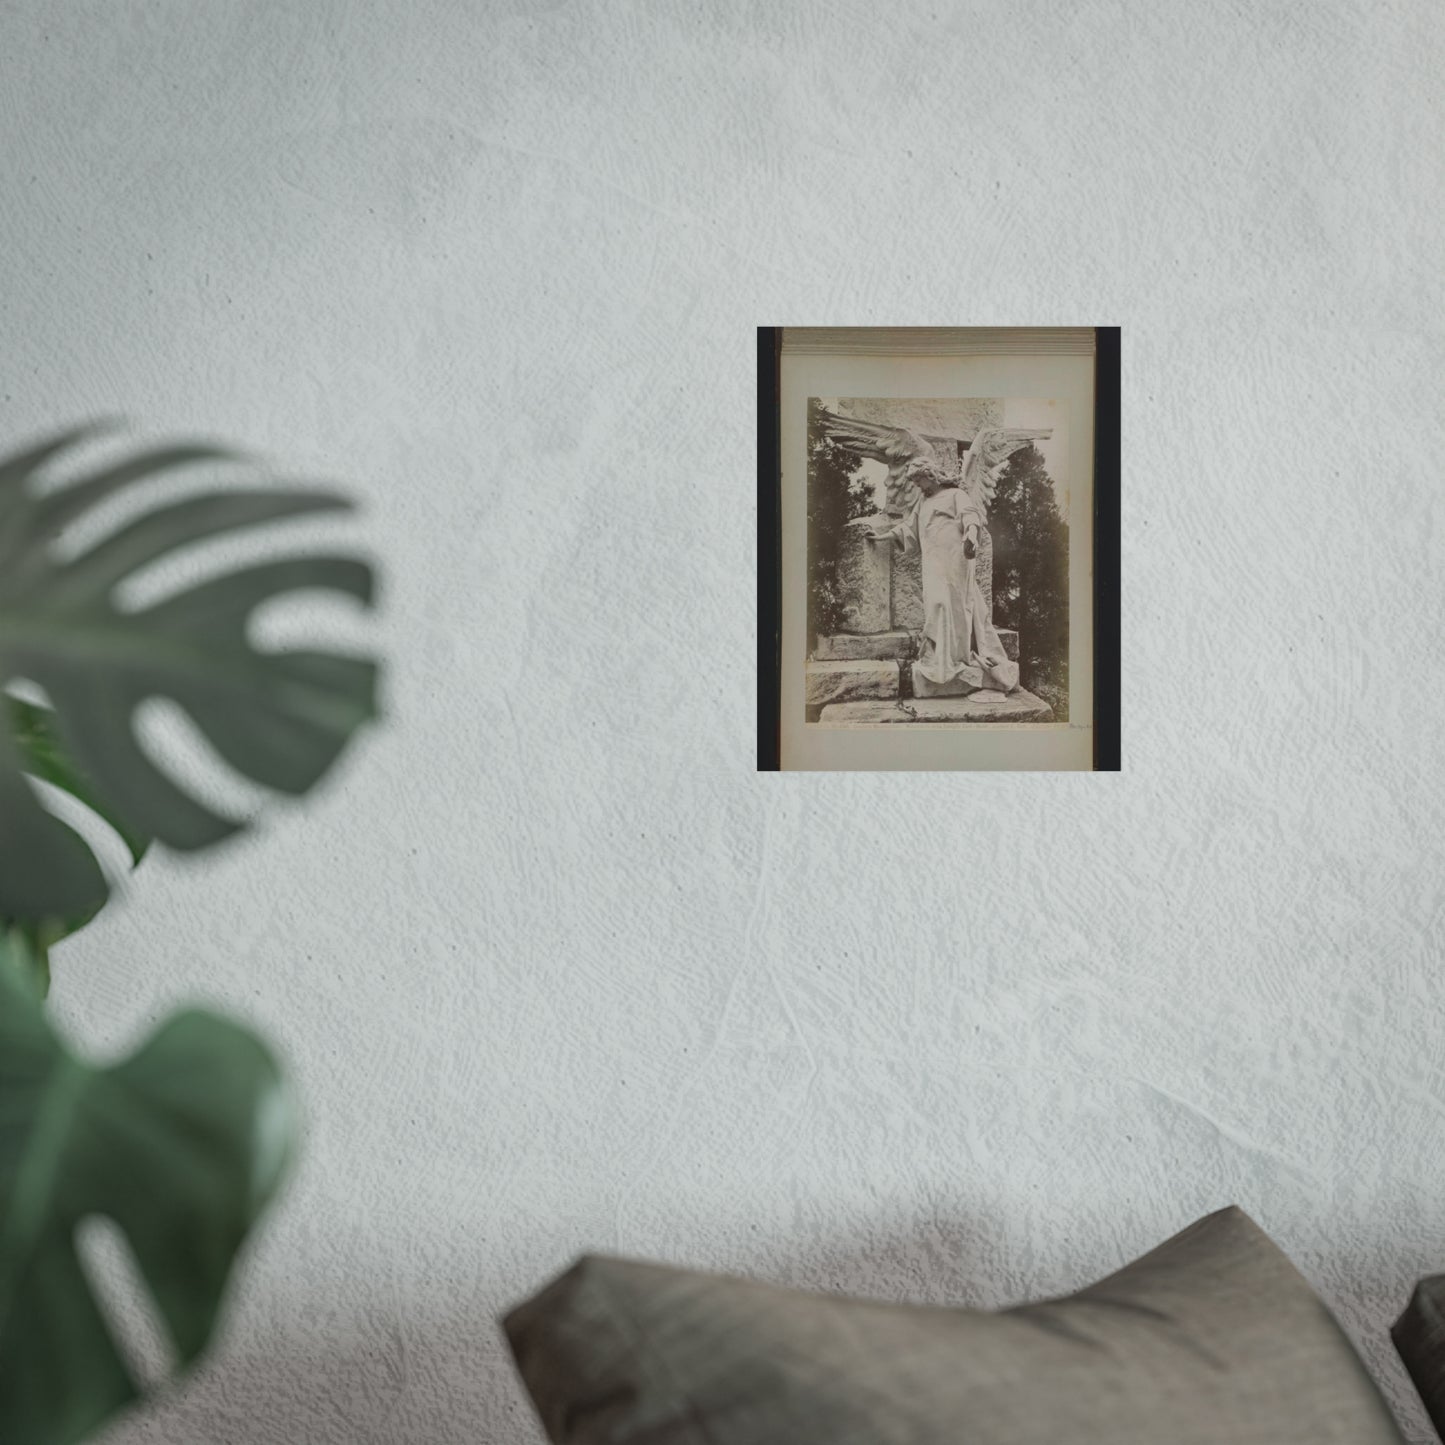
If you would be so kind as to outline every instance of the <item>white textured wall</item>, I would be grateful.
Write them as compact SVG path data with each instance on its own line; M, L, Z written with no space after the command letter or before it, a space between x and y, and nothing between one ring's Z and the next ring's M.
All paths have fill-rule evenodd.
M9 0L0 11L0 432L12 439L97 411L247 440L297 469L349 479L370 505L363 533L386 559L390 718L309 809L196 866L152 861L129 898L57 957L59 1010L97 1048L132 1039L182 996L216 1000L260 1022L288 1056L309 1110L305 1162L244 1273L221 1351L185 1393L113 1432L109 1445L380 1445L536 1441L492 1318L582 1248L625 1251L875 1294L993 1304L1079 1284L1227 1200L1244 1204L1303 1264L1425 1438L1383 1334L1417 1274L1445 1266L1445 873L1440 140L1445 11L1424 3L616 4ZM1124 328L1124 773L1120 776L755 775L753 325L772 323L1120 323Z

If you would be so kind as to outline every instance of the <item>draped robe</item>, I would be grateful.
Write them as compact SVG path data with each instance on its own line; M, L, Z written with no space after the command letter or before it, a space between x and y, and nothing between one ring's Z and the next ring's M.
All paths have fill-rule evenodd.
M893 537L907 552L920 551L924 618L923 649L917 670L931 683L944 687L961 678L967 681L967 669L980 670L984 685L1010 693L1019 683L1018 664L1008 659L989 616L977 578L977 557L966 557L964 530L971 524L983 527L986 517L972 496L958 487L948 487L919 498L910 513L884 535Z

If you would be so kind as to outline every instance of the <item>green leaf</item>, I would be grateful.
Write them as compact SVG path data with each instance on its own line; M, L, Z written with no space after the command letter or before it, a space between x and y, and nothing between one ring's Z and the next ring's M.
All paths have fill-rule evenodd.
M122 1229L175 1347L180 1368L195 1362L210 1338L232 1267L245 1238L278 1187L295 1133L294 1111L273 1060L259 1041L232 1022L199 1010L174 1015L132 1056L108 1068L93 1068L63 1046L21 980L13 933L0 938L0 1440L26 1445L72 1445L140 1394L86 1278L75 1248L75 1228L86 1216L108 1216Z
M125 820L115 813L96 792L94 785L63 752L53 710L12 697L2 699L8 706L11 728L30 774L51 784L83 803L111 826L124 842L134 864L139 864L151 840L148 836L128 826Z
M105 821L120 836L130 854L133 866L139 864L151 840L133 829L97 794L93 786L63 751L52 710L12 697L0 697L0 729L5 725L4 713L8 711L11 735L17 744L25 770L33 777L44 780L80 801ZM48 951L51 946L85 926L100 909L101 901L67 917L32 918L23 929L40 963L47 992L49 982Z
M344 509L350 503L331 492L258 487L212 492L152 507L71 560L55 555L55 536L99 504L163 472L232 455L208 446L180 445L146 451L45 492L37 490L38 471L88 434L80 429L0 462L0 689L22 678L43 688L54 712L21 713L18 737L0 727L0 919L70 919L87 917L104 901L109 887L87 843L43 807L23 775L28 771L76 794L116 827L134 851L152 837L176 849L204 849L240 828L189 793L143 751L135 737L135 710L150 697L177 702L228 763L256 783L293 795L303 794L323 776L359 726L375 714L376 665L369 659L305 650L261 652L246 638L250 616L261 604L298 589L326 589L370 604L374 580L369 565L352 557L312 554L251 566L203 582L135 611L116 606L118 586L176 550L243 528Z
M49 994L50 974L47 945L38 935L41 929L36 925L0 926L0 971L9 972L35 999L42 1000Z

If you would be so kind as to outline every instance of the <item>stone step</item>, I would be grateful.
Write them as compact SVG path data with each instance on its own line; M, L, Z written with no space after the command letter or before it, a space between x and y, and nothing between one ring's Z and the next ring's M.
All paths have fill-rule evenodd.
M904 658L917 649L918 632L905 630L891 630L874 633L845 633L817 636L814 657L820 661ZM1019 653L1019 633L1013 629L997 629L1006 657L1017 662Z
M904 630L865 634L846 633L818 636L815 658L820 661L904 658L915 644L916 634Z
M879 699L896 698L899 694L900 669L897 661L868 659L864 660L817 661L806 664L806 704L811 707L860 699Z
M818 720L821 725L844 726L891 724L988 723L1016 724L1053 722L1053 715L1048 703L1021 688L1010 694L987 690L960 697L917 699L903 702L859 701L835 702L823 707Z

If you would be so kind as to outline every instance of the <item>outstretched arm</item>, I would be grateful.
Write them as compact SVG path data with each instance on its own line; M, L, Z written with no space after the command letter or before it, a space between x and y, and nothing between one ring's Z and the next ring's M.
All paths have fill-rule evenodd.
M906 551L917 547L917 505L907 515L888 525L881 525L870 519L856 519L847 525L865 527L865 535L873 542L890 542L901 547Z
M874 524L869 525L866 534L871 541L895 541L902 542L905 538L906 518L891 525L885 526Z

